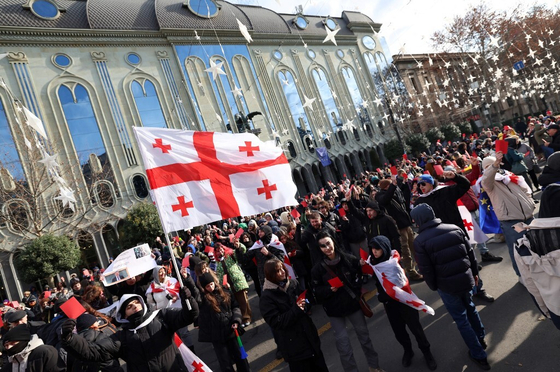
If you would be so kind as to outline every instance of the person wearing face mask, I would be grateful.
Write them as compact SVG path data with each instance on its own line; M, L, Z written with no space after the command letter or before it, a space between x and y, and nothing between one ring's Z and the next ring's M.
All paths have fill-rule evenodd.
M31 335L29 329L24 323L13 328L3 336L2 341L4 348L3 353L7 354L9 362L2 367L2 371L8 372L13 371L38 372L54 372L63 371L63 368L58 367L58 351L52 346L48 345L44 345L42 340L36 335Z
M60 336L65 349L71 349L83 360L97 362L120 358L126 362L128 372L154 371L176 371L185 372L189 371L174 341L174 334L181 328L188 326L199 314L197 302L193 299L190 290L184 286L180 291L182 308L166 308L161 310L149 311L142 297L137 295L129 294L122 297L117 305L115 321L122 324L122 329L107 338L93 342L89 342L80 335L73 333L77 320L69 319L64 322L61 328Z
M216 272L217 278L224 278L238 303L242 314L242 327L248 326L251 322L251 309L247 295L248 285L243 272L241 268L238 264L235 255L226 256L225 251L225 247L220 243L216 243L214 247L215 258L217 262Z

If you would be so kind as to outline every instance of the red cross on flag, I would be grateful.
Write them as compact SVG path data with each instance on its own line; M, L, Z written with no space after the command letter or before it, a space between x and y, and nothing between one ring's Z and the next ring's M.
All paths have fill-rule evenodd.
M463 203L462 203L460 199L457 201L458 209L463 220L464 227L468 234L470 244L484 243L489 239L486 235L481 229L476 221L473 219L471 214Z
M151 194L159 213L165 232L177 231L232 217L256 214L291 205L298 205L295 196L297 189L291 177L291 169L281 149L268 142L263 142L251 133L236 134L187 131L170 129L134 127L134 130L151 189Z
M195 354L185 345L179 337L175 332L174 337L174 341L180 353L184 363L187 368L189 372L212 372L212 370Z

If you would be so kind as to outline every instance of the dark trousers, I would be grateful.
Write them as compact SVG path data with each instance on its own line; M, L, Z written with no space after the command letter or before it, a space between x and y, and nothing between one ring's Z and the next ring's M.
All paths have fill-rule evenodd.
M319 354L313 357L301 360L289 362L290 372L327 372L329 371L327 366L322 352Z
M258 270L256 266L255 266L248 269L246 268L244 269L246 273L250 276L254 284L254 288L259 298L261 295L261 286L258 274Z
M401 344L405 350L412 350L412 342L406 330L406 325L415 337L419 348L424 352L429 351L430 347L430 344L426 337L419 319L419 312L416 310L406 305L394 300L388 300L390 301L384 304L385 310L391 326L397 340Z
M250 368L247 359L241 359L241 354L236 338L233 338L223 343L217 342L212 342L213 347L215 351L220 367L222 372L234 372L233 364L235 364L237 368L237 372L250 372Z

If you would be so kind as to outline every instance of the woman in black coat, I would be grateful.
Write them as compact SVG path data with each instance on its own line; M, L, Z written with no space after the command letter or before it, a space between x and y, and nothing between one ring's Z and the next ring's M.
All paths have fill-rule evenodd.
M229 291L225 291L219 284L215 276L211 272L207 272L198 277L200 285L203 289L202 300L200 307L199 324L199 342L211 342L215 351L222 372L234 372L233 363L237 368L237 372L248 372L250 369L247 359L241 359L241 353L236 338L235 329L241 332L242 315L239 306Z
M320 339L316 328L313 322L306 312L307 304L305 298L297 299L298 285L296 279L288 279L288 273L283 263L277 260L270 260L265 263L265 281L260 302L260 311L268 325L275 331L278 348L281 352L285 361L288 362L291 372L328 371L320 345Z

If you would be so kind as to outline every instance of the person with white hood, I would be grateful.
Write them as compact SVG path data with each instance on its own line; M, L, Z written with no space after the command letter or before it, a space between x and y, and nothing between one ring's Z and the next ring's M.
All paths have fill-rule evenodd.
M191 324L198 315L199 311L197 302L193 299L190 290L184 286L180 291L182 309L174 308L167 308L150 312L140 295L124 295L120 300L117 306L116 321L122 324L122 329L109 337L98 342L90 342L73 332L76 322L73 318L65 321L61 329L61 339L65 348L69 348L79 354L83 360L96 361L103 361L119 357L127 363L127 372L162 371L178 371L185 372L189 371L174 341L174 335L177 330Z
M179 282L174 278L167 275L166 268L162 266L156 266L153 270L153 280L148 287L146 293L147 304L152 311L169 307L175 307L180 308L182 304L178 301L180 286Z

